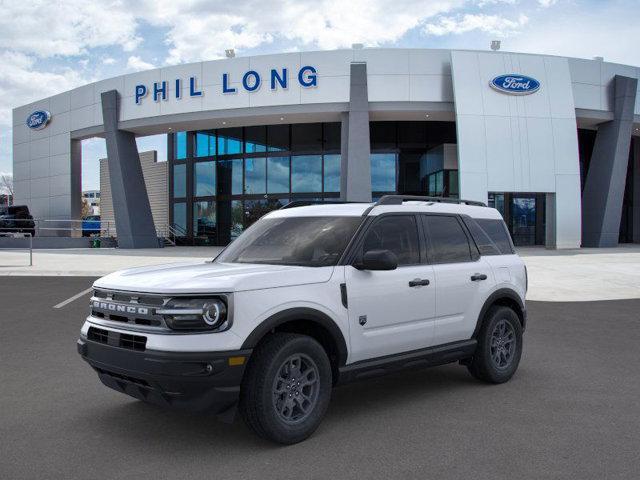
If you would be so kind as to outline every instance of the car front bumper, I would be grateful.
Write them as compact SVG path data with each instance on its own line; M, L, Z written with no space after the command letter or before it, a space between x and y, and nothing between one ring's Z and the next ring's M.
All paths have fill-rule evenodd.
M197 411L207 411L220 414L234 407L239 398L240 386L246 365L252 350L243 350L219 352L183 352L137 351L97 342L81 337L77 342L78 353L96 372L104 385L125 394L154 404Z

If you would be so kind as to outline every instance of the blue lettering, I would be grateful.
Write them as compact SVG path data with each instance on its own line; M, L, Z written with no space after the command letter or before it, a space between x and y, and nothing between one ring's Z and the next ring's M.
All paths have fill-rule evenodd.
M196 90L196 78L194 77L190 77L190 96L194 97L195 96L202 96L202 91L200 91Z
M144 85L136 85L135 90L135 98L136 104L140 104L141 103L141 99L146 96L147 92L147 87Z
M300 69L298 75L298 79L301 86L306 87L313 87L317 86L317 72L315 68L311 66L305 66ZM308 75L304 76L308 73Z
M236 93L236 88L229 87L229 74L225 73L223 75L223 93Z
M285 89L287 88L287 68L283 68L281 77L276 69L271 69L271 90L276 90L276 82L279 83L282 88Z
M180 79L176 79L175 82L175 95L176 99L182 98L181 97L181 83Z
M158 99L158 94L162 92L162 100L166 100L167 98L167 84L166 80L161 82L162 87L158 88L159 83L155 82L154 81L153 96L153 98L157 103Z
M259 88L261 80L259 75L257 72L250 70L244 74L242 81L243 86L247 91L251 92L256 90ZM249 83L249 79L251 76L254 79L252 84Z

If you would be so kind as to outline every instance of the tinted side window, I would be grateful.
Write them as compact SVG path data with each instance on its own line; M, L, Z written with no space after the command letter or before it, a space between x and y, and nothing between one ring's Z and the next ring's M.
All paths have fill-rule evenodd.
M501 254L507 255L513 253L512 244L508 232L504 223L502 220L482 219L476 219L476 221L497 247Z
M378 219L367 232L363 244L363 253L370 250L385 249L394 253L398 259L398 265L409 265L419 263L419 242L416 222L414 216L407 215L405 216L394 215Z
M437 216L423 216L423 223L430 240L430 261L435 264L467 262L471 261L471 254L469 242L465 233L457 218L452 216Z
M489 237L476 221L476 220L470 217L463 217L463 221L469 230L479 250L481 255L500 255L500 251L493 241Z

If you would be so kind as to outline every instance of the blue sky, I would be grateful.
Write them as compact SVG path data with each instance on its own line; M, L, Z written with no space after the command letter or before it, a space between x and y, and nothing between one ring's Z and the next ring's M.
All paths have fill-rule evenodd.
M97 80L152 67L223 58L225 48L235 48L238 56L301 50L321 50L348 47L353 43L363 43L367 46L486 49L492 39L500 39L505 51L543 53L590 58L600 55L609 61L640 66L640 11L637 0L604 1L576 0L289 0L282 1L252 0L231 2L218 0L140 0L133 2L118 0L17 1L0 0L0 168L0 172L11 173L11 109L29 102ZM97 159L105 156L103 140L89 140L83 146L83 188L97 188ZM140 149L158 149L160 158L166 157L166 139L157 137L139 140Z

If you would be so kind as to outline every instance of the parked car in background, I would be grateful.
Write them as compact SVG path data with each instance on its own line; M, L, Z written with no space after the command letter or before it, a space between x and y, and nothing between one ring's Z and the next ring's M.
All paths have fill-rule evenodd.
M28 233L34 236L35 234L35 223L31 214L30 214L28 206L14 206L6 207L6 211L0 213L0 232L5 233Z
M100 235L101 231L101 219L100 215L92 215L85 217L82 221L82 233L83 237L87 237L93 235Z

